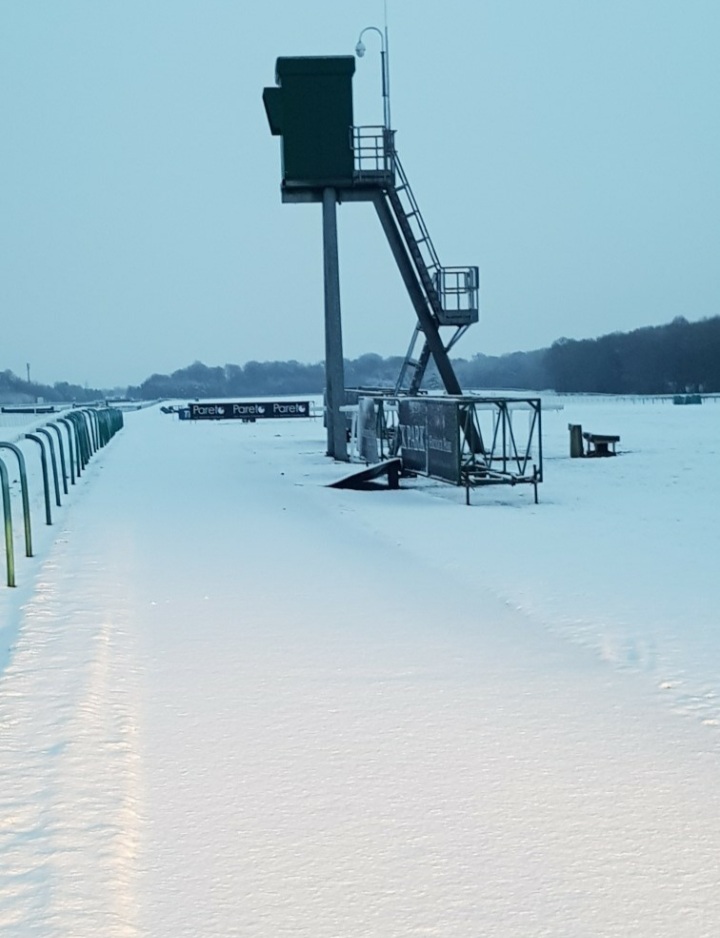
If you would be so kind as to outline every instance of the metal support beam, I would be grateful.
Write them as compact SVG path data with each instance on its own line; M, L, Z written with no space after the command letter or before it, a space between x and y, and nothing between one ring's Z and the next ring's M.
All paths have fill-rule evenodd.
M373 203L414 308L422 331L447 393L453 395L462 395L462 390L444 346L439 331L439 327L429 309L427 300L420 284L414 267L383 191L378 189L373 196Z
M337 191L331 187L326 187L323 191L323 228L324 274L326 399L327 454L337 460L348 461L345 418L340 409L344 404L344 373L340 295L337 220Z

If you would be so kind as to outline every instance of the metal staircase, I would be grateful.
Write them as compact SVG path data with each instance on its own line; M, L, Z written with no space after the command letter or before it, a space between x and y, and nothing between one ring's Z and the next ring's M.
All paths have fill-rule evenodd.
M359 184L375 184L384 194L385 207L376 201L377 209L413 301L418 319L394 391L416 394L420 387L431 357L435 360L446 390L453 395L461 392L447 353L478 317L479 276L477 267L442 267L418 204L394 146L394 133L384 128L353 128L353 142L356 159L356 179ZM449 340L442 340L440 327L454 328ZM394 226L401 237L401 247Z

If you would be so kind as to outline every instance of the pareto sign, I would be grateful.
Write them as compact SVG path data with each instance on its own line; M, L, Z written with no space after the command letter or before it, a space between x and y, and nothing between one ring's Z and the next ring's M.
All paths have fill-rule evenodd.
M197 420L237 419L246 420L310 417L310 404L306 401L266 401L258 402L246 402L192 403L188 405L190 413L190 419Z

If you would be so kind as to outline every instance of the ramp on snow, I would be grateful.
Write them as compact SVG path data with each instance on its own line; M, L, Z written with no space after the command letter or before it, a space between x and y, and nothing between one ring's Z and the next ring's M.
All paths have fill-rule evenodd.
M398 489L402 465L400 457L394 457L353 472L334 482L330 483L329 487L342 489L369 490L387 487L391 489ZM387 481L386 486L379 485L377 480L385 477Z

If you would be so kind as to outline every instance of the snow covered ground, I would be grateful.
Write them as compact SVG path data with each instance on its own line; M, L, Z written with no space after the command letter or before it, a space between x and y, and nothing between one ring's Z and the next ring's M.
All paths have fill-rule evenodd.
M352 492L324 487L344 472L325 458L321 421L187 424L154 408L126 415L126 427L94 460L49 527L43 526L36 452L23 442L31 468L37 557L24 559L16 509L17 590L0 587L0 934L11 936L231 936L341 938L512 936L716 936L720 931L720 774L720 581L717 575L719 406L566 398L563 409L545 413L545 480L535 507L531 487L474 492L470 509L460 491L430 482L411 482L400 491ZM568 423L622 436L617 460L569 460Z

